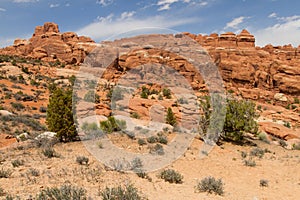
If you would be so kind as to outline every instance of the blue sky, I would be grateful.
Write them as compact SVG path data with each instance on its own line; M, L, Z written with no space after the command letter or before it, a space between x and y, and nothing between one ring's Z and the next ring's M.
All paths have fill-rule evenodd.
M275 45L291 44L296 47L300 44L300 1L296 0L150 0L146 1L130 0L17 0L0 0L0 46L6 46L12 44L15 38L30 38L34 30L35 26L44 24L44 22L54 22L58 24L61 32L72 31L82 35L89 36L96 41L99 42L113 35L132 30L141 28L154 27L166 28L181 32L189 32L199 34L221 33L230 31L238 33L243 29L249 30L256 38L256 45L261 46L271 43ZM155 29L156 32L164 32L163 29Z

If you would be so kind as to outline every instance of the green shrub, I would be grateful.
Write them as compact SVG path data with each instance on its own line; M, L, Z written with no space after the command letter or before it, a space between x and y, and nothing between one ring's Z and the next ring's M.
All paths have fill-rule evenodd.
M17 102L11 102L12 107L18 111L20 111L26 107L21 103L17 103L19 102L15 103Z
M215 193L217 195L223 195L224 193L224 182L223 184L222 179L218 179L218 180L213 177L209 176L201 180L196 186L196 190L200 192L207 192L213 194L211 193Z
M164 88L163 91L163 96L167 98L167 99L171 99L171 90L169 89Z
M55 132L60 141L68 142L69 141L73 141L77 139L77 134L74 120L72 110L72 90L65 90L65 91L59 88L54 86L52 93L49 100L49 104L47 108L47 112L46 123L48 126L49 131Z
M264 156L265 151L263 149L259 148L255 148L251 150L250 154L251 156L255 156L261 158Z
M120 185L116 187L111 188L107 187L103 190L101 191L100 196L101 196L103 200L140 200L145 199L139 193L137 189L131 184L123 186Z
M76 161L78 163L81 165L87 165L89 161L89 158L88 158L84 156L77 156Z
M139 138L138 140L138 144L142 146L142 145L146 145L148 143L143 139Z
M14 167L18 167L24 165L24 161L22 160L17 159L12 161L11 162L12 166Z
M31 168L28 170L28 174L29 174L36 177L40 176L40 173L38 169Z
M130 114L130 117L137 119L141 118L140 117L138 113L134 112Z
M300 104L300 102L299 98L295 97L294 98L294 103L296 104Z
M154 145L154 146L150 148L150 152L151 154L164 155L164 149L162 145L161 144L158 144Z
M2 168L1 170L0 168L0 178L9 178L11 176L12 172L11 170L6 170Z
M162 135L161 135L159 136L158 137L158 142L162 144L167 144L168 142L168 140L166 136Z
M47 158L58 157L58 156L54 149L50 147L48 147L42 150L43 155L47 157Z
M171 125L174 126L175 126L177 122L176 119L176 118L171 108L170 107L167 109L166 122L166 123Z
M64 185L59 188L55 187L49 188L47 188L43 190L37 195L36 199L39 200L47 200L51 199L56 200L87 200L86 190L82 188L70 185Z
M147 138L147 142L150 143L156 143L158 141L158 137L156 136L149 136L151 137Z
M290 122L284 121L284 126L288 128L291 128Z
M122 120L115 119L113 116L111 116L105 121L101 121L100 124L100 128L106 133L111 133L115 131L120 131L124 129L126 129L126 121Z
M176 171L172 169L168 169L163 171L162 171L159 176L162 180L163 179L168 182L171 183L181 184L183 181L183 176L179 173Z

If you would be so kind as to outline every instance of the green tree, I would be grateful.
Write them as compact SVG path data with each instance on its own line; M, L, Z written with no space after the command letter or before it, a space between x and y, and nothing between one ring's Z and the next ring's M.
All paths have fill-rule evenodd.
M46 124L47 124L49 131L56 132L58 137L60 141L66 142L75 140L77 136L77 133L74 120L73 118L72 107L72 90L70 89L64 90L58 87L54 87L56 89L52 88L52 93L49 100L49 104L47 110Z
M255 120L257 114L255 108L255 104L252 102L247 100L227 99L226 102L226 113L225 118L224 125L222 130L217 130L217 132L221 133L221 138L225 140L229 140L238 142L243 140L244 133L247 132L256 134L258 130L258 126ZM220 127L218 123L223 121L219 116L218 112L213 112L213 108L211 106L211 99L208 97L204 97L200 102L201 108L204 114L200 116L200 126L202 130L201 135L203 137L207 136L208 127ZM220 98L218 101L222 102Z
M176 125L177 121L176 123L176 118L171 108L169 107L167 110L166 123L172 125L172 126Z

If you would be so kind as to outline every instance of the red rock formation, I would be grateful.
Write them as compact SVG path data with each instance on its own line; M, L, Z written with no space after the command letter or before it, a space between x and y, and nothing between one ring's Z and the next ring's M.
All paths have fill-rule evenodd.
M32 37L28 40L16 39L13 45L0 50L0 54L5 54L23 56L41 60L46 61L52 62L57 60L63 63L72 64L78 64L82 63L85 57L96 46L93 40L87 37L81 36L79 37L76 33L70 32L64 33L60 33L59 29L57 24L48 22L41 26L37 26Z

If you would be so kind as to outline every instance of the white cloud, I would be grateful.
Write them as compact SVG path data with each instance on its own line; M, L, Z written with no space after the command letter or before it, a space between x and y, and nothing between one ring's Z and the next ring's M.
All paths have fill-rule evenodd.
M50 4L49 8L50 7L51 8L55 8L60 6L60 4Z
M280 45L291 44L296 47L300 44L300 16L292 16L288 17L282 17L277 19L281 22L269 27L255 31L254 34L256 38L256 44L260 46L263 46L269 44L276 45Z
M80 35L85 35L90 37L95 40L101 40L106 39L111 36L139 29L140 31L147 30L153 28L156 30L160 28L161 32L167 28L173 28L180 25L184 25L195 22L198 19L192 18L186 18L176 19L178 18L171 19L170 17L162 16L152 16L144 19L136 18L129 18L121 20L121 18L115 19L117 20L112 20L112 17L106 17L101 20L92 23L76 31Z
M99 16L97 17L97 21L101 23L107 23L112 22L114 15L112 12L111 14L105 17L101 17Z
M234 29L238 29L238 27L242 22L243 24L243 22L245 18L246 17L242 16L240 17L234 18L232 21L227 23L224 29L232 28Z
M159 6L158 11L169 10L171 5L174 3L178 2L180 0L160 0L157 2L157 6Z
M121 15L120 19L122 20L127 19L133 17L136 12L134 11L130 11L132 12L123 12Z
M5 12L6 10L7 9L1 8L0 7L0 12Z
M272 13L267 17L272 18L276 18L277 16L278 15L274 12Z
M97 0L96 3L101 5L103 7L107 6L113 3L115 1L113 0Z
M14 3L32 3L39 2L39 0L13 0Z

